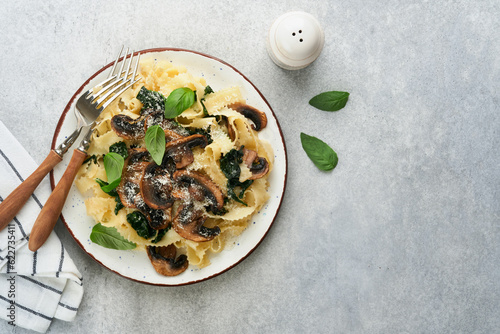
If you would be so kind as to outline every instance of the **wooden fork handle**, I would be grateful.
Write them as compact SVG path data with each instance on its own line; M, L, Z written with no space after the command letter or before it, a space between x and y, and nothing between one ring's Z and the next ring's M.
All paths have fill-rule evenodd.
M49 154L38 168L24 181L0 204L0 230L2 230L11 222L27 201L42 180L63 158L52 149Z
M54 227L60 215L65 202L77 172L87 155L83 152L77 149L75 149L69 164L66 170L42 209L33 226L29 240L29 249L34 252L40 248L46 241Z

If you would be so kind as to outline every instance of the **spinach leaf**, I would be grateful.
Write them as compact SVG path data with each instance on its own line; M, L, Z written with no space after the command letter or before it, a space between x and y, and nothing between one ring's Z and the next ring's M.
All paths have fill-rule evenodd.
M148 128L145 135L145 140L146 148L157 165L161 165L165 149L166 140L165 139L165 132L159 125L155 125Z
M152 109L155 111L164 110L165 106L165 97L159 92L153 91L146 89L143 85L137 95L137 99L143 104L143 109Z
M174 118L178 116L185 110L189 108L195 101L195 95L194 91L186 87L182 87L174 90L170 94L165 101L165 118L169 119Z
M120 210L125 207L124 206L123 203L122 203L120 198L117 194L117 196L115 196L115 200L116 204L114 212L116 216L117 215L119 211Z
M137 233L140 236L146 239L149 239L156 235L156 230L150 227L148 222L145 216L139 211L135 211L127 215L127 220L131 225Z
M325 92L315 96L309 102L310 105L324 111L337 111L345 107L348 100L350 94L348 92L332 91L328 91L330 92Z
M95 155L93 155L89 157L83 161L82 165L84 165L86 163L92 163L97 164L97 156Z
M150 242L155 243L156 243L160 242L165 235L170 229L171 228L171 224L169 224L165 229L159 230L158 231L156 237Z
M241 170L239 165L242 161L243 153L243 145L239 150L233 149L226 154L221 157L220 162L220 166L221 170L224 174L228 180L227 184L228 194L232 199L242 204L247 205L242 199L245 191L253 182L253 180L247 180L243 182L239 181ZM236 188L240 188L239 194L236 192Z
M136 244L126 239L120 235L116 228L103 226L100 222L94 226L90 235L90 240L93 242L106 248L121 250L125 250L132 249L136 248Z
M214 93L213 89L208 85L207 85L204 90L204 97L200 99L200 102L203 108L203 112L205 117L208 116L208 112L204 104L205 98L205 96L209 94Z
M209 85L207 85L204 90L204 95L207 95L215 92L213 90Z
M314 136L310 136L306 134L302 133L300 135L302 146L307 155L320 170L327 171L331 170L335 168L338 162L338 158L336 153L330 146Z
M207 145L209 145L214 142L211 136L211 126L209 126L206 130L202 128L195 128L191 130L189 130L189 134L192 135L196 134L200 134L204 135L207 139Z
M116 153L120 155L125 159L128 157L128 150L125 142L121 141L122 142L117 142L113 144L109 147L109 152L111 152Z

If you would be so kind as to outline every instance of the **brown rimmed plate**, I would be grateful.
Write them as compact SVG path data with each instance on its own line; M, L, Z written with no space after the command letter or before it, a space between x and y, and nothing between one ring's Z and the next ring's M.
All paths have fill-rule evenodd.
M259 133L260 138L269 141L274 149L275 161L274 168L269 178L270 185L268 190L270 198L261 210L253 216L248 227L235 241L234 245L210 257L211 265L201 269L191 265L184 273L174 277L166 277L158 274L153 268L145 251L139 250L126 251L107 249L91 242L89 237L95 222L87 216L83 197L74 186L71 190L62 212L62 219L68 230L81 248L95 260L108 269L124 277L140 282L154 285L175 286L196 283L216 276L230 269L249 256L265 237L276 218L285 192L287 169L287 159L284 139L277 119L270 105L259 91L247 78L231 65L217 58L194 51L170 48L141 50L141 60L149 58L170 61L178 65L183 65L195 76L205 77L207 83L215 90L237 85L247 99L247 103L265 112L268 118L268 126ZM107 70L112 64L108 64L89 78L73 96L62 113L55 132L52 144L52 149L74 130L76 121L72 111L77 98L83 92L92 87L107 77ZM53 188L61 177L71 157L71 152L69 152L51 174L51 183Z

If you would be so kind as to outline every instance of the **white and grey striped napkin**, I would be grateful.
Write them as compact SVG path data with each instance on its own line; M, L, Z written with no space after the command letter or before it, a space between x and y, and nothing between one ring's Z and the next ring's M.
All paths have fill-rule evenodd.
M56 234L52 232L46 243L37 252L31 252L28 248L29 235L35 220L42 206L50 195L49 178L45 178L23 208L9 225L0 232L0 317L11 324L44 333L54 319L72 321L75 317L83 295L82 277ZM7 129L0 120L0 202L38 167L36 163Z

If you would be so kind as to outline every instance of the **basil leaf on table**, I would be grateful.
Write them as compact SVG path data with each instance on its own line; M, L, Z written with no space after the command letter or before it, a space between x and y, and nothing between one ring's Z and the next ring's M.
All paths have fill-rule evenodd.
M315 96L309 102L310 105L318 109L325 111L337 111L345 107L348 100L350 94L348 92L332 91L328 91L330 92L325 92Z
M194 91L186 87L182 87L174 90L170 94L165 101L165 118L169 119L174 118L178 116L185 110L189 108L195 101L195 95Z
M153 159L157 165L161 165L165 149L166 142L165 137L165 132L159 125L155 125L148 128L145 135L145 140L146 148L151 155Z
M302 146L307 155L320 170L327 171L331 170L335 168L338 162L338 158L336 152L327 144L316 137L301 133L300 135Z
M106 248L121 250L125 250L132 249L136 248L136 244L128 240L121 236L115 227L107 227L99 223L94 226L90 235L90 240L95 243Z

